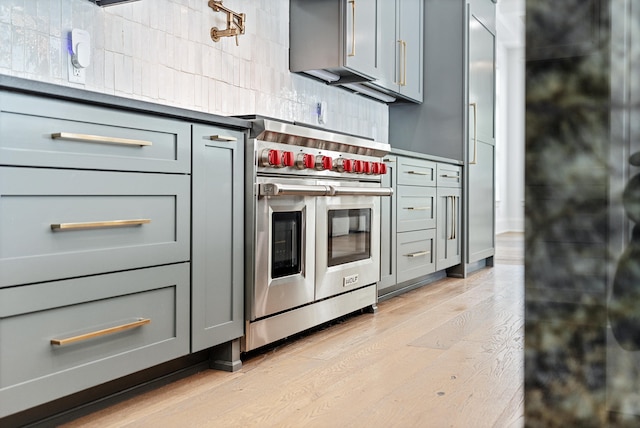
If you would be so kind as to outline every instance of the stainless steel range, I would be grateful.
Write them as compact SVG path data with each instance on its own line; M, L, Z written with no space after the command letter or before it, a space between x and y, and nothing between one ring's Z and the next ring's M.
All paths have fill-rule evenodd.
M390 151L390 145L356 137L264 118L255 118L246 152L246 326L243 351L251 350L363 308L376 310L380 249L380 197L390 196L393 189L381 187L381 176L387 172L381 158Z

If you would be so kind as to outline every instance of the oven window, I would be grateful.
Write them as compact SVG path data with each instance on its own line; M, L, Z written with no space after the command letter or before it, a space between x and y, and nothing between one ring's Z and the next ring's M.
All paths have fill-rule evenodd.
M371 209L343 209L339 210L329 210L328 215L328 266L333 266L370 258L371 234Z
M302 233L302 212L298 211L292 212L275 212L272 214L271 265L271 278L278 278L301 273L302 269L301 261Z

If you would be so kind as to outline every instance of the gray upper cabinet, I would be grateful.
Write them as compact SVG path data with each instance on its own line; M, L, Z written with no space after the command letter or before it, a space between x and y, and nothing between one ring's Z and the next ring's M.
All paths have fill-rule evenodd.
M386 102L392 102L399 98L408 101L423 102L423 26L424 2L420 0L290 0L290 71L306 73L334 85L343 85L349 89Z
M417 102L422 102L423 98L423 8L424 2L420 0L379 1L380 48L379 53L379 71L378 78L373 84L402 95L407 98Z
M243 227L243 167L244 133L210 126L193 125L192 202L192 225L194 233L192 239L192 353L238 338L243 336L243 289L244 236Z
M327 72L336 76L332 80L343 79L350 82L373 80L377 75L377 0L290 0L290 71L295 72L306 72L321 78L322 74L318 75L318 70Z

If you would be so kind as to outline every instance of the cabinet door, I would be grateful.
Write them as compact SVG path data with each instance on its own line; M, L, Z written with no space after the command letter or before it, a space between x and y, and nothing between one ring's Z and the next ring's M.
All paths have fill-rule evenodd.
M461 188L438 188L437 193L438 197L437 204L436 252L437 250L436 267L438 271L460 263L461 261L461 209L460 205L461 197Z
M469 188L468 195L469 200L468 223L468 254L467 261L471 263L494 255L495 239L495 191L494 187L495 163L495 149L494 145L478 141L477 163L469 166Z
M424 2L421 0L398 0L398 40L400 40L398 47L400 50L398 57L399 74L398 79L400 83L400 93L408 97L417 101L422 102L423 98L423 22L423 6Z
M380 280L378 284L378 291L396 285L396 212L397 198L395 194L390 197L381 197L381 233ZM390 187L396 190L396 158L392 156L384 158L387 169L387 173L382 178L382 187Z
M243 167L244 133L207 126L194 125L192 137L193 148L192 175L192 353L197 351L235 339L243 335L243 243Z
M376 56L377 40L377 6L378 0L343 0L344 14L346 19L344 20L345 30L344 62L346 66L360 73L365 74L373 78L377 76L377 60Z
M490 13L495 13L495 6L488 0L476 0L470 4L469 25L469 104L468 193L468 222L467 263L472 263L494 255L494 246L495 192L494 188L495 140L494 114L495 108L495 35L490 29Z

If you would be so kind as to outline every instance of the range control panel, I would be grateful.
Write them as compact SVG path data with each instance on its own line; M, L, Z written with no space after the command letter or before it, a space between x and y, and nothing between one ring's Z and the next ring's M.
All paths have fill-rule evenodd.
M303 147L267 142L256 141L255 148L256 163L258 173L315 176L336 176L353 179L364 179L363 175L372 178L387 174L387 165L382 162L382 158Z

